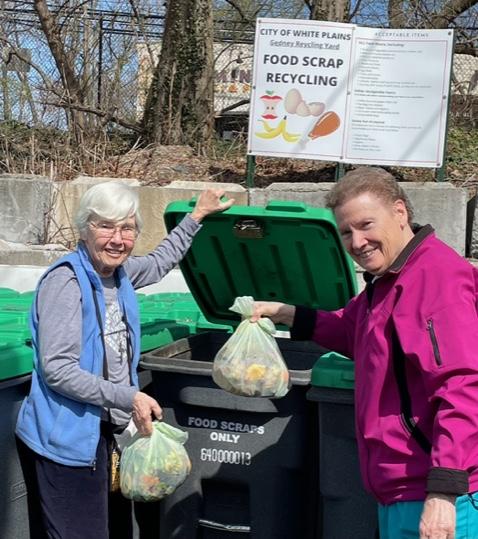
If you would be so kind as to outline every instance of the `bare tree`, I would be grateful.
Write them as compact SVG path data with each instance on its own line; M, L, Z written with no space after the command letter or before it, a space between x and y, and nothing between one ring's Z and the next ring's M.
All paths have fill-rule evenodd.
M136 83L134 65L137 44L140 38L135 31L135 22L122 34L115 32L116 27L129 20L123 13L109 12L105 26L95 10L96 0L72 0L68 2L54 4L46 0L34 0L34 13L24 13L19 9L3 9L0 2L0 27L4 30L0 36L0 48L4 50L0 67L4 118L9 118L9 111L14 108L13 117L20 120L26 98L31 110L24 121L37 127L44 123L64 128L66 118L70 133L76 141L82 141L87 133L93 141L100 130L104 131L105 127L115 124L137 133L142 129L136 118ZM10 69L7 73L6 66L14 63L28 68L24 73ZM117 25L117 18L124 17ZM15 77L19 79L21 86L15 81ZM100 62L100 49L103 57ZM3 58L8 52L8 59Z
M388 0L388 6L389 26L398 28L409 27L436 28L447 28L454 24L458 17L464 14L477 3L476 0L446 0L445 2L428 4L420 0Z
M71 53L66 50L65 45L65 40L62 34L62 27L58 24L56 16L49 9L46 0L34 0L34 7L38 15L42 29L44 33L58 70L64 89L64 101L68 104L84 105L85 89L80 80L77 76L74 69L74 58ZM71 125L77 140L81 140L81 135L85 128L85 121L84 114L74 108L70 108L69 112L71 120Z
M34 13L12 8L18 4L0 1L0 46L3 51L0 68L0 105L4 119L10 118L34 125L54 125L63 130L67 117L71 133L79 141L87 131L94 135L114 125L144 137L145 141L166 144L188 144L203 150L212 138L214 117L213 92L214 85L213 20L215 41L223 41L223 51L238 44L251 44L257 17L305 18L349 22L378 27L455 28L457 37L456 51L476 55L478 12L477 0L388 0L381 2L372 0L293 0L170 0L165 22L158 3L150 0L117 0L109 12L99 9L104 4L96 0L33 0ZM138 75L137 62L145 68L138 52L146 47L151 65L146 78ZM5 58L6 54L29 68L17 73ZM155 43L162 33L162 45L159 60L156 60ZM227 103L226 111L248 102L242 95L233 105ZM154 74L151 86L148 78ZM145 93L148 97L143 108Z

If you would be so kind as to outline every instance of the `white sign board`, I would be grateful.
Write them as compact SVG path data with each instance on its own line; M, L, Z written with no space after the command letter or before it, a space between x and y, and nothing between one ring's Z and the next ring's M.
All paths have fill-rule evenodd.
M453 32L449 30L400 30L365 28L347 24L299 20L273 19L257 19L253 81L250 112L248 153L257 155L304 158L348 163L377 164L424 167L441 167L443 158L453 42Z

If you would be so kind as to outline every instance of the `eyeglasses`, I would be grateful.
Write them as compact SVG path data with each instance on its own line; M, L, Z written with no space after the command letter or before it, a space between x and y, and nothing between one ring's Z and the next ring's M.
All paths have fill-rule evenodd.
M135 240L139 232L135 226L126 224L118 225L108 222L94 222L90 221L89 223L97 232L98 237L108 238L112 238L116 233L118 231L123 239L130 240Z

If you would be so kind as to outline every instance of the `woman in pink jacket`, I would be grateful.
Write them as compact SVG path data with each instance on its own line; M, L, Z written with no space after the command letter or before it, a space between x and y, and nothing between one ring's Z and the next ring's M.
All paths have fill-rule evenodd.
M328 205L334 212L344 246L355 261L365 269L366 289L339 311L329 312L274 302L256 302L255 317L268 316L275 322L290 325L292 338L312 340L354 359L355 364L355 399L356 429L363 483L379 502L380 539L478 539L478 444L478 271L448 246L437 239L431 226L420 227L412 224L413 212L405 193L391 175L383 170L363 167L346 174L334 187L328 196Z

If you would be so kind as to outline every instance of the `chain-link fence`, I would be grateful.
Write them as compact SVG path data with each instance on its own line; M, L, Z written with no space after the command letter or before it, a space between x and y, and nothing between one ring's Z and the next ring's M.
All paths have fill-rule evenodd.
M141 15L131 12L131 2L115 0L113 10L98 9L98 1L85 2L83 9L69 13L64 6L55 13L66 30L64 36L81 92L84 110L92 112L91 121L103 126L108 124L110 119L120 117L134 125L140 118L153 68L158 58L164 19L164 14L160 8L154 12L145 10L151 4L145 1ZM0 0L0 46L1 50L0 73L1 96L0 101L0 120L20 123L35 127L50 127L63 129L68 126L68 118L60 104L67 100L59 72L31 1ZM215 109L217 114L247 114L252 74L253 40L254 27L250 25L229 25L225 21L216 24L216 42L214 46L215 66ZM454 60L452 95L452 121L474 125L478 119L478 57L456 53ZM99 4L104 8L109 4L104 1Z
M50 2L50 8L63 32L61 38L69 52L66 61L73 66L84 108L97 116L99 122L107 122L109 116L120 116L133 124L137 117L138 85L138 44L159 39L163 29L164 15L159 8L156 13L142 12L141 16L133 14L128 1L114 0L112 9L94 9L98 3L93 0L83 4L85 9L68 12L63 2L63 8L55 12ZM34 127L66 128L68 121L61 104L67 101L59 70L41 27L39 18L30 2L0 0L0 71L2 94L0 101L0 119L28 124ZM108 7L107 2L102 1L101 6Z

